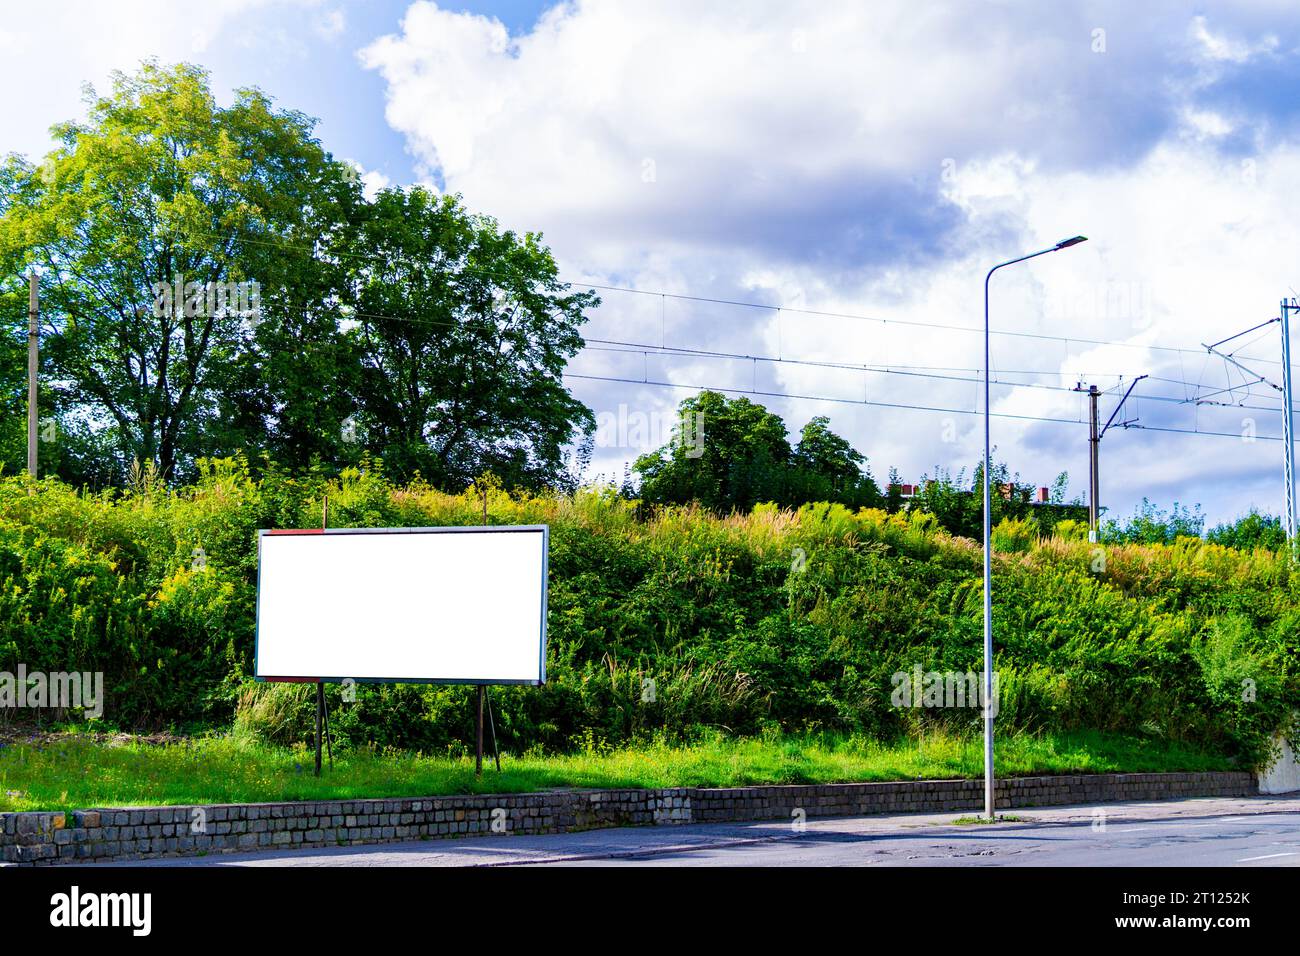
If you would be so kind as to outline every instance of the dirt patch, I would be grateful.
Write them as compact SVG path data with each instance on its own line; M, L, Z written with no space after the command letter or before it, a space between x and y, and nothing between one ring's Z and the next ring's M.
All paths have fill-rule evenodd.
M118 732L70 732L44 729L28 726L0 725L0 746L24 745L46 746L77 741L88 741L99 745L118 746L130 744L162 745L183 744L191 739L185 736L161 732L145 734L134 734Z

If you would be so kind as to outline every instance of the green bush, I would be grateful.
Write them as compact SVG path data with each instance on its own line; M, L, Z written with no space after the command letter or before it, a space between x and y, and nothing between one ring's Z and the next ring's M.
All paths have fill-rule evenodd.
M650 739L697 739L710 733L829 732L884 740L915 731L960 732L979 726L975 709L898 708L891 704L892 676L915 669L962 673L982 669L981 554L975 542L945 533L932 515L814 504L792 511L761 504L746 515L716 516L695 508L665 508L648 517L610 490L585 490L567 498L507 492L486 479L456 496L417 483L395 488L370 462L330 480L267 470L255 481L243 460L205 462L195 485L170 490L145 474L123 493L85 494L52 481L0 478L0 670L103 670L106 690L105 722L127 728L227 727L284 746L311 740L315 696L309 685L256 685L251 682L258 528L318 527L327 494L331 527L479 524L485 495L492 524L546 523L551 527L547 685L492 689L495 729L504 750L597 748ZM1008 519L995 528L994 625L1002 727L1029 732L1111 731L1211 747L1254 765L1300 698L1296 677L1300 584L1285 553L1241 550L1184 537L1166 543L1089 545L1067 521L1042 540L1028 521ZM461 753L473 743L473 688L438 685L360 685L353 701L328 688L332 727L341 748L398 747L430 753Z

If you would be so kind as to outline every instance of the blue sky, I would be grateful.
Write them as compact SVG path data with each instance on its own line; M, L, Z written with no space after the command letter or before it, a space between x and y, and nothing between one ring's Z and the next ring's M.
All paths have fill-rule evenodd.
M781 312L610 291L588 327L589 338L642 344L627 355L594 348L575 360L574 372L842 399L838 401L763 399L795 428L821 413L868 455L878 477L895 464L906 480L979 460L981 433L977 416L882 407L908 404L976 410L982 277L989 264L1082 232L1088 244L998 275L993 325L1011 333L994 339L995 388L995 443L1026 481L1044 484L1068 469L1074 494L1085 491L1087 426L1019 419L1080 419L1084 404L1070 389L1082 378L1108 389L1103 415L1133 375L1147 374L1134 409L1148 429L1112 430L1103 444L1103 503L1123 515L1141 501L1202 503L1213 521L1282 504L1276 392L1259 384L1230 396L1235 405L1197 405L1196 397L1242 380L1201 347L1276 315L1278 298L1300 287L1300 11L1281 2L1045 5L1031 2L725 3L449 3L220 0L201 6L126 0L115 4L52 2L11 12L0 31L8 151L43 153L48 124L79 114L79 87L151 56L206 65L219 95L250 84L317 118L325 147L362 167L371 186L421 184L463 193L469 205L515 228L543 231L572 280L786 307ZM573 390L607 422L647 425L602 430L595 468L613 476L658 434L687 390L574 378ZM660 354L663 347L871 366L873 371ZM1243 353L1261 359L1260 373L1278 379L1276 325ZM1227 433L1226 439L1155 428Z
M330 150L381 172L399 184L416 180L414 166L404 149L404 138L385 123L382 108L385 84L376 73L359 68L355 52L383 34L396 30L409 3L405 0L372 0L363 4L340 4L326 8L343 14L342 28L336 36L315 38L303 45L301 56L279 59L263 45L254 56L227 48L212 48L212 55L195 58L229 79L230 86L249 82L276 96L284 104L319 118L318 134ZM545 8L546 3L522 2L490 3L477 2L449 6L448 9L496 17L512 32L527 32ZM256 32L265 23L267 36L289 28L296 17L277 7L267 7L234 25L234 33Z

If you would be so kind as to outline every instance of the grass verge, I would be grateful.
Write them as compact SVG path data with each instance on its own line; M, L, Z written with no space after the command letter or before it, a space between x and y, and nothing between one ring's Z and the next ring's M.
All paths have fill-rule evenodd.
M647 743L622 749L593 748L569 755L503 755L501 774L486 759L483 777L475 779L473 759L390 752L354 751L337 757L318 780L312 773L312 754L302 748L277 748L236 736L216 736L161 743L109 740L69 734L0 744L0 811L73 809L90 807L259 802L525 792L562 787L621 788L820 783L980 777L983 769L981 740L936 736L885 743L857 738L785 737L774 739L717 738L690 744ZM1204 771L1233 769L1225 758L1184 745L1118 735L1089 732L1035 736L1020 735L998 740L998 772L1003 775L1122 772Z

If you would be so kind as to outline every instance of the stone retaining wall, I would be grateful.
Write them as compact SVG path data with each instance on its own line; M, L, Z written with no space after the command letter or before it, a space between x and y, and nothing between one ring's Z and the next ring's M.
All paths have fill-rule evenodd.
M807 818L893 813L953 812L983 809L982 780L685 789L563 790L524 794L140 808L105 808L64 813L30 812L0 814L0 860L10 863L81 862L431 839L480 834L541 834L606 827L762 820L787 821L801 813ZM1250 796L1259 792L1254 776L1245 772L1049 776L1006 779L997 782L997 806L1003 808L1209 796Z

